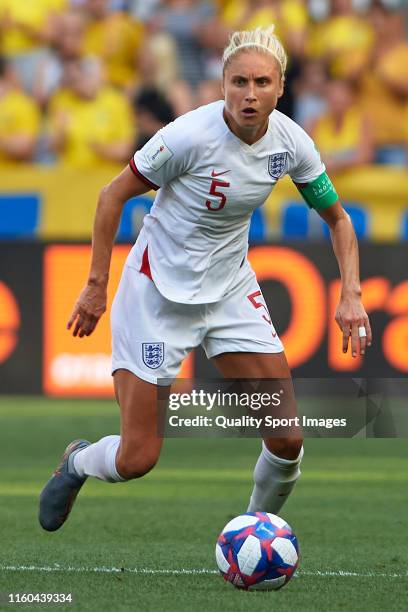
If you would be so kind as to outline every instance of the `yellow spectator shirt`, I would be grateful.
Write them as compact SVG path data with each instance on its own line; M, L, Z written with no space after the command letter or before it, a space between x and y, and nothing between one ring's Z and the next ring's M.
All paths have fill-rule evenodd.
M104 87L93 100L85 100L68 91L61 90L54 95L50 104L50 130L55 129L58 115L64 115L66 123L66 139L64 148L59 155L61 163L76 167L101 167L115 163L101 157L92 149L92 143L107 145L122 142L134 142L134 124L131 110L126 97L122 93L110 88Z
M16 22L16 26L6 27L0 38L0 52L7 56L20 53L28 52L40 46L40 43L33 39L29 34L25 33L18 27L18 22L36 30L40 30L44 28L51 13L65 10L69 4L69 0L0 0L0 21L7 21L7 17Z
M332 116L328 113L323 114L316 122L313 132L313 137L318 147L323 159L327 157L343 159L356 150L359 143L363 119L363 115L361 111L357 106L353 106L346 111L344 119L340 129L337 128Z
M102 59L106 67L108 81L117 86L122 87L134 81L137 76L137 56L143 43L144 29L141 22L134 20L124 13L119 12L111 14L104 19L91 22L86 29L84 43L84 55L96 55Z
M332 76L345 77L357 71L366 63L374 42L374 35L371 26L358 16L345 16L334 16L328 20L314 27L309 38L308 52L311 57L317 57L325 60L329 59Z
M377 62L375 67L364 74L361 85L361 91L359 101L371 119L373 124L375 140L377 145L396 144L406 142L403 126L403 118L407 103L405 98L390 90L388 80L404 83L408 83L408 42L402 42L384 54Z
M221 14L222 19L228 27L250 30L259 27L266 28L274 24L276 28L276 34L284 40L290 31L302 31L306 28L308 21L307 13L302 2L298 0L287 0L281 3L280 11L276 11L273 6L256 9L251 12L249 17L244 21L248 6L248 2L236 2L236 0L229 0Z
M8 137L25 135L34 137L39 134L41 117L40 112L34 101L24 93L17 90L11 90L0 97L0 137ZM18 163L8 157L0 150L0 163Z

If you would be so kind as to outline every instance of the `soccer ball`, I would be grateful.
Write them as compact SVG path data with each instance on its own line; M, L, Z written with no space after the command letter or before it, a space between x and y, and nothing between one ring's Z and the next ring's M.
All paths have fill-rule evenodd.
M289 525L281 518L273 514L261 512L251 512L239 516L229 521L222 531L217 541L215 554L218 567L225 580L232 583L237 588L248 590L276 590L286 585L295 572L299 561L299 548L297 539Z

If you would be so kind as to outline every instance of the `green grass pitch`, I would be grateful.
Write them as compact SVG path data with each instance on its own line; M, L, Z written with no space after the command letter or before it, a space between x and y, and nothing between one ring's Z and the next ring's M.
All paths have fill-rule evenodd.
M217 535L229 518L245 511L252 485L250 476L260 448L258 440L230 439L167 439L159 465L144 479L115 485L89 479L80 495L68 523L58 532L51 534L42 531L37 521L38 494L69 440L81 436L93 440L118 430L118 414L114 402L1 397L0 402L0 542L0 592L73 593L74 605L57 605L60 610L208 611L285 612L408 610L408 531L407 526L408 472L407 440L307 440L302 479L281 514L292 526L299 539L302 556L298 576L279 592L251 593L235 590L215 572L214 548ZM47 609L51 606L28 605L24 608Z

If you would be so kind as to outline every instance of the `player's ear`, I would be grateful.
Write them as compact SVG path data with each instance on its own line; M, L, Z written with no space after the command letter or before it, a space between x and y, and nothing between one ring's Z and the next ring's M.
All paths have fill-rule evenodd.
M223 74L221 82L221 92L224 99L225 97L225 90L224 85L225 75Z
M284 86L285 80L283 76L280 80L278 92L278 98L279 98L283 95L284 91Z

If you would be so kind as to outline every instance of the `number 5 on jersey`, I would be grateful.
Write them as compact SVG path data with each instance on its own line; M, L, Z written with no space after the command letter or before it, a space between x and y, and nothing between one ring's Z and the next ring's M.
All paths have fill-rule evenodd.
M272 322L270 318L269 312L265 304L256 300L256 298L260 298L259 297L263 298L261 291L257 291L253 293L248 295L247 296L247 297L251 303L256 309L263 308L266 312L267 314L262 315L262 317L268 324L272 325Z
M208 210L213 211L218 211L224 208L227 200L226 195L221 191L217 190L220 186L224 189L229 187L230 183L226 181L217 178L213 178L211 184L209 194L221 199L219 202L212 202L211 200L207 200L206 203ZM212 173L212 177L228 172L230 171L226 171L217 173L214 170Z

